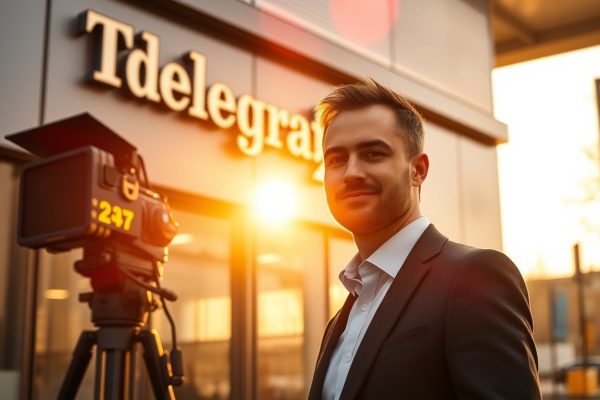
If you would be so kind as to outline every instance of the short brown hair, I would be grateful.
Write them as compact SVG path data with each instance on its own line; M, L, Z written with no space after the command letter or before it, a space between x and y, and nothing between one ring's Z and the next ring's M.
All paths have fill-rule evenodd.
M403 97L389 88L383 86L371 78L364 82L360 82L338 86L331 93L321 100L316 109L318 117L326 135L327 129L337 114L343 111L353 110L378 104L390 107L395 113L398 126L405 140L407 149L407 155L411 157L422 152L424 139L423 118L413 106Z

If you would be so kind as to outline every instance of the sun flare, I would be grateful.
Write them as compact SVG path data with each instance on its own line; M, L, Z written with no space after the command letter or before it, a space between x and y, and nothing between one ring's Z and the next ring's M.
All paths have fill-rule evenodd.
M297 212L298 202L298 197L296 189L288 182L281 180L272 180L263 183L258 186L255 192L254 199L254 208L255 214L260 220L272 225L281 225L289 221L294 218Z

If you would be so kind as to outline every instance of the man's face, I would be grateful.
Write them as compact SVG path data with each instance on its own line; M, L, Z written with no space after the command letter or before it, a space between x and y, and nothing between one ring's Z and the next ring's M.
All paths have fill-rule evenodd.
M327 131L324 143L325 173L325 186L329 208L337 221L355 234L368 235L391 225L397 225L398 230L404 225L408 217L418 205L418 186L421 181L414 181L415 167L406 155L406 146L397 126L394 112L388 107L381 105L373 105L365 108L341 112L334 118Z

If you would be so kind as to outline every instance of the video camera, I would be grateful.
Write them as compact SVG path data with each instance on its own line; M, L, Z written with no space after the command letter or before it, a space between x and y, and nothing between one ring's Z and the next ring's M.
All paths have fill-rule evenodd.
M52 252L63 252L78 247L83 247L83 258L75 263L75 270L90 279L93 292L80 294L80 301L87 303L92 310L92 321L99 330L81 333L58 398L71 399L75 397L90 359L93 346L97 346L97 359L95 391L97 399L102 394L107 398L132 398L134 375L131 362L137 342L144 347L144 359L156 399L174 399L173 386L182 385L184 376L181 351L177 347L175 325L164 300L175 301L176 293L160 287L163 263L167 261L168 245L177 232L177 224L167 203L151 189L142 159L135 147L88 114L85 113L6 137L41 158L24 166L21 175L17 243L28 248L45 248ZM172 329L172 349L170 353L163 352L158 331L145 328L148 315L159 306L150 293L158 294Z
M101 247L113 254L121 253L122 248L127 253L135 256L135 260L121 259L122 263L132 272L145 278L153 279L153 262L166 262L168 254L167 246L177 232L177 225L168 206L157 193L150 190L142 158L136 153L136 148L91 116L85 113L38 128L8 136L8 139L42 158L25 166L21 175L18 227L18 241L20 245L32 248L46 248L52 252L62 252L78 247L89 249Z

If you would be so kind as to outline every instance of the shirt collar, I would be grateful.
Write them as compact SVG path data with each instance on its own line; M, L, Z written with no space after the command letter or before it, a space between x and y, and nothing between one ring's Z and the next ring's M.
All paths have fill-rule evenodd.
M363 261L357 252L353 257L339 275L339 279L349 292L356 295L360 290L362 283L359 272L359 268L367 263L373 265L391 277L395 278L416 242L427 228L430 223L424 216L417 219L397 232L385 242L373 253Z
M429 225L429 223L426 217L420 217L396 233L380 246L374 253L369 256L366 260L388 274L394 279L417 241Z
M362 286L362 281L359 272L359 267L363 262L358 253L356 253L349 262L346 266L339 274L339 278L341 282L348 291L355 296L359 296L358 295Z

